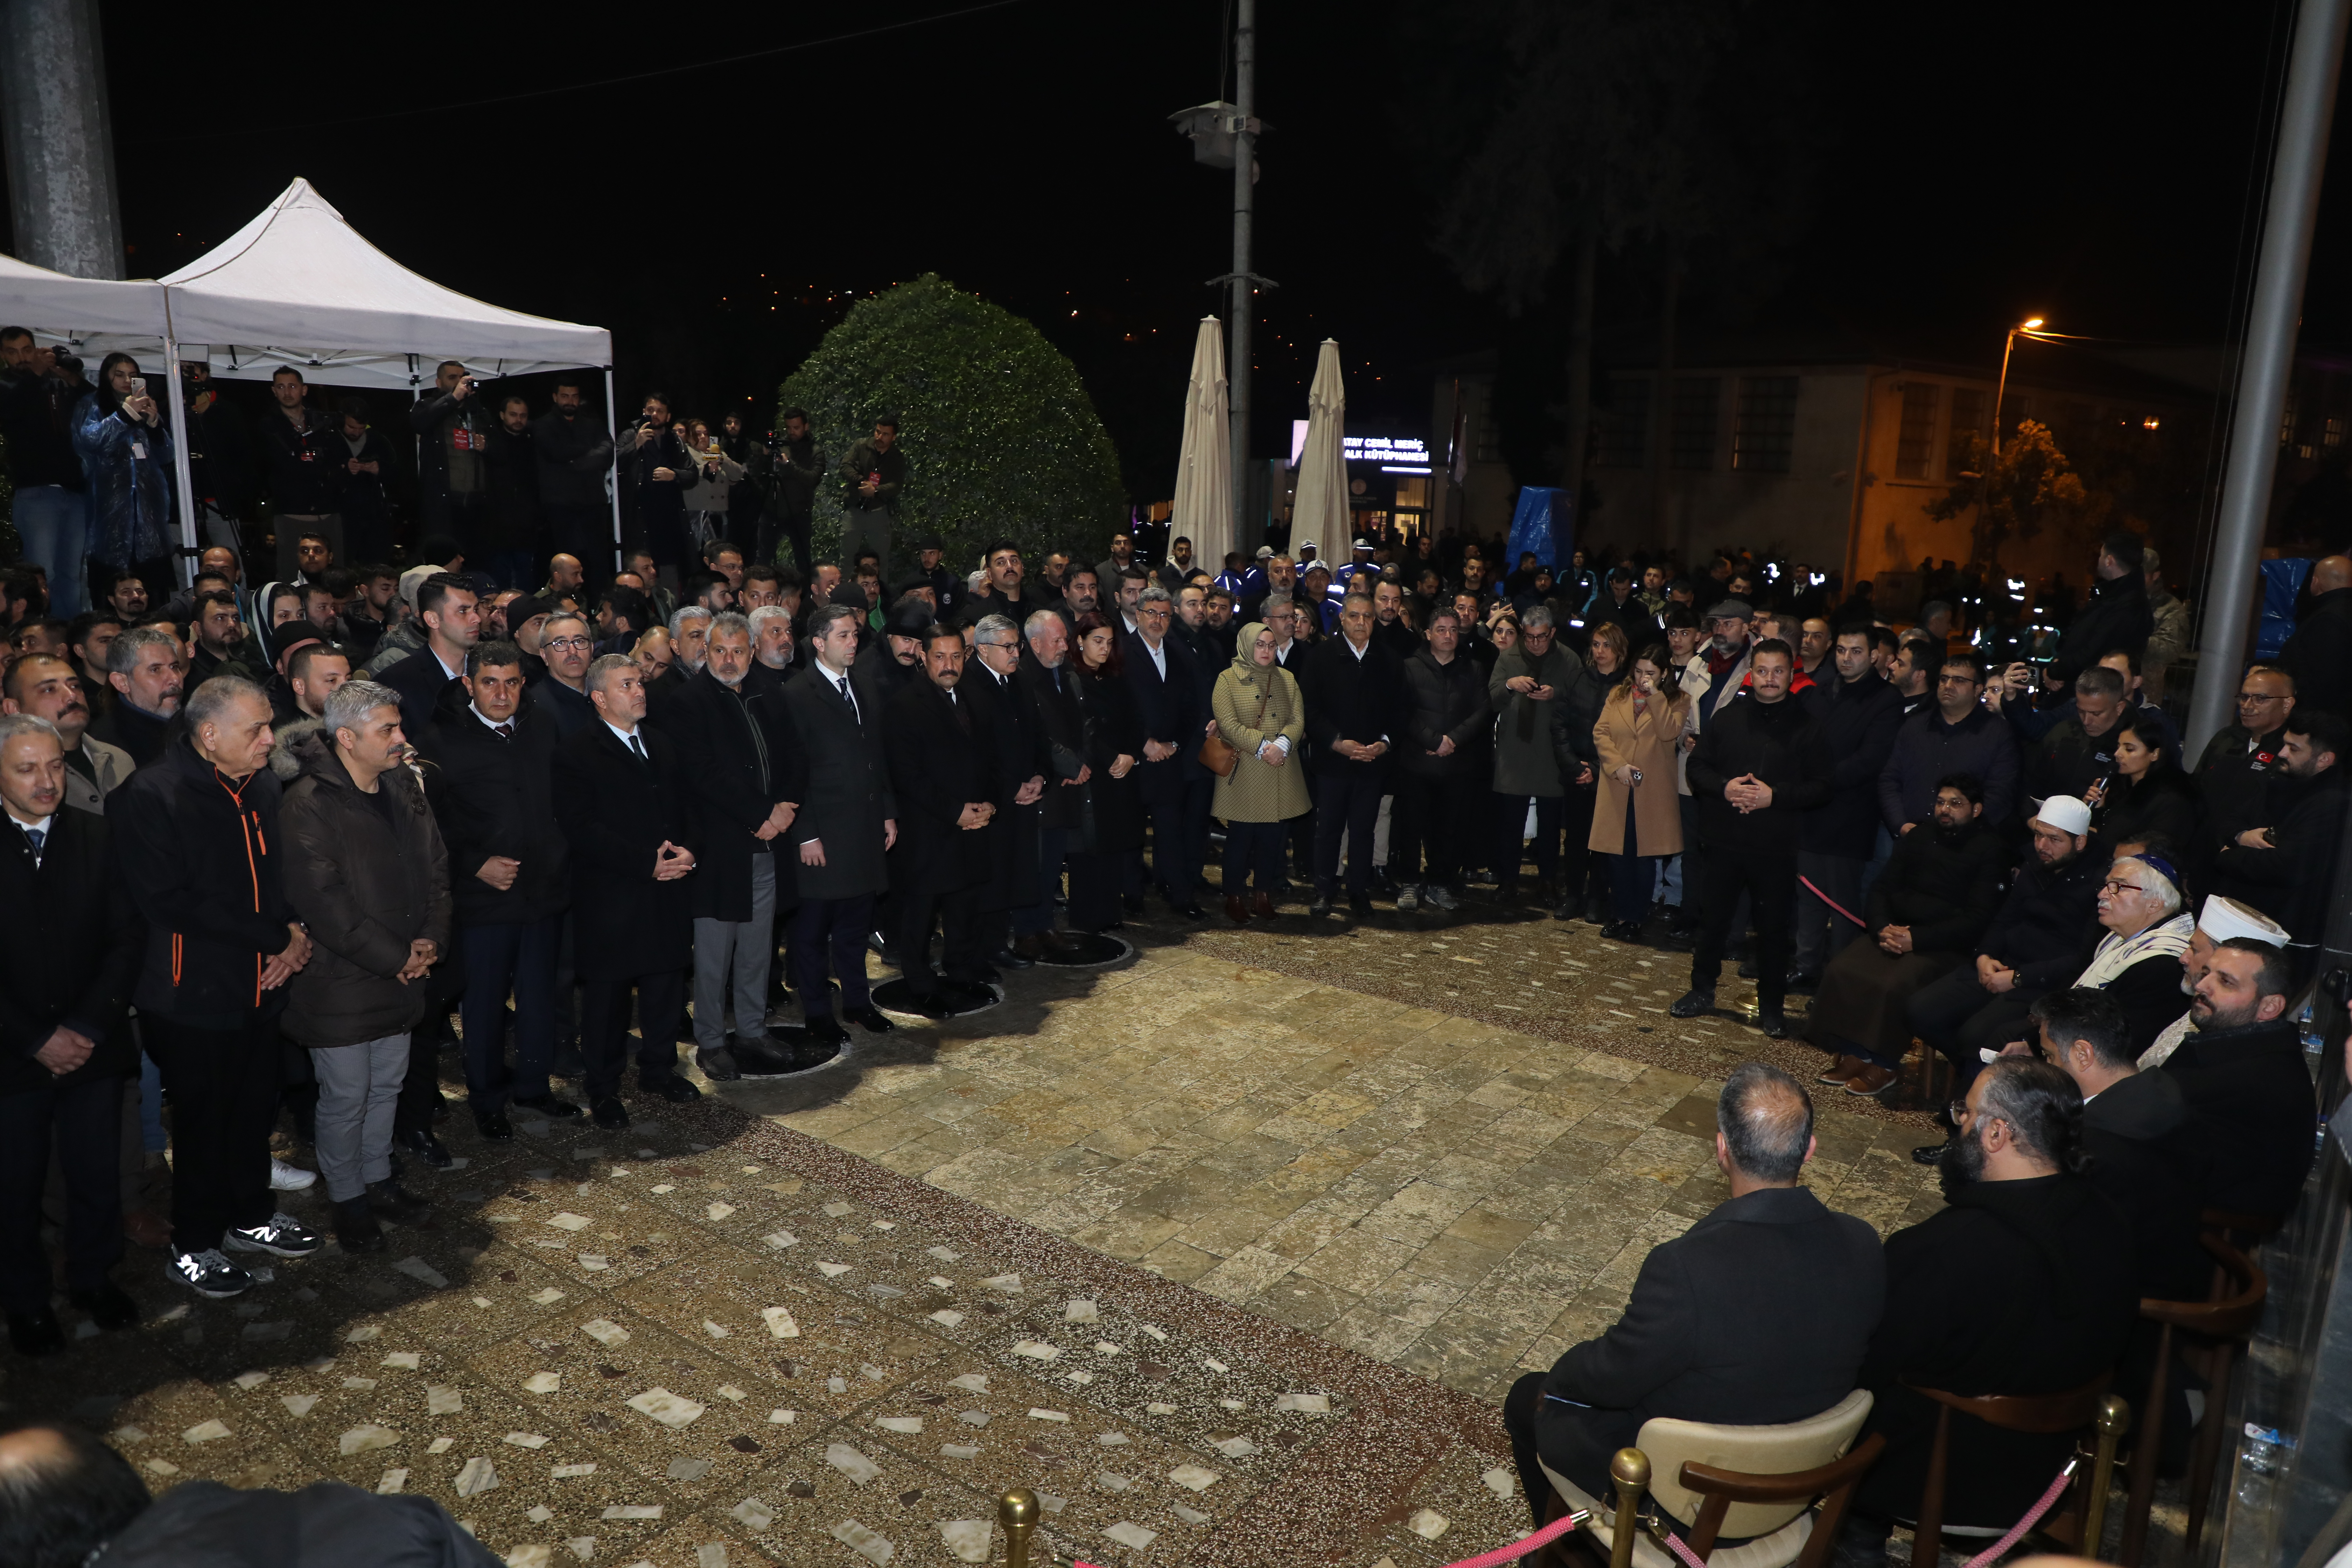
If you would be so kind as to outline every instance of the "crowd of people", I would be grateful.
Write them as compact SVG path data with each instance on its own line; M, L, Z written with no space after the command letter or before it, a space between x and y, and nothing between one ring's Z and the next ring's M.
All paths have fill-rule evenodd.
M2326 616L2240 682L2238 718L2188 763L2176 720L2146 688L2157 563L2132 534L2100 542L2094 594L2044 665L1988 665L1938 603L1899 628L1804 569L1636 558L1553 572L1486 542L1363 536L1335 566L1312 541L1204 563L1181 537L1150 566L1123 530L1097 561L993 542L967 574L897 516L908 463L889 414L836 465L790 438L739 458L651 399L614 449L509 400L489 422L462 365L416 406L439 521L399 567L353 510L368 434L316 426L289 371L270 439L315 491L279 490L278 576L253 587L241 533L216 540L183 589L154 574L145 484L165 440L134 366L110 364L68 419L102 525L81 570L7 573L0 697L0 879L25 921L0 956L0 1295L19 1352L61 1348L41 1206L53 1161L61 1173L66 1299L104 1331L137 1315L111 1275L129 1239L165 1247L174 1278L211 1298L252 1289L245 1257L308 1255L327 1242L274 1194L323 1181L337 1244L366 1252L431 1206L399 1180L403 1159L446 1164L438 1055L456 1048L478 1133L511 1139L511 1111L626 1127L626 1095L697 1099L680 1048L709 1081L810 1073L893 1023L868 983L869 952L898 973L893 1011L940 1019L979 1005L1009 971L1087 958L1155 898L1168 918L1334 931L1375 910L1442 919L1478 892L1691 957L1676 1017L1712 1011L1724 963L1754 975L1762 1033L1804 1031L1842 1093L1884 1094L1918 1038L1957 1069L1947 1140L1916 1154L1942 1172L1953 1207L1884 1248L1793 1187L1811 1138L1808 1094L1777 1068L1743 1068L1725 1089L1719 1151L1735 1195L1638 1286L1624 1323L1512 1396L1520 1451L1585 1484L1646 1413L1778 1422L1874 1385L1892 1447L1864 1501L1894 1518L1916 1483L1926 1415L1899 1381L2069 1383L2121 1354L2137 1297L2182 1288L2184 1213L2284 1214L2310 1163L2315 1102L2299 1030L2344 815L2342 666ZM1806 1296L1741 1304L1761 1385L1686 1361L1716 1304L1676 1299L1715 1268ZM534 428L536 473L624 471L636 531L612 573L604 500L531 489L533 528L506 527L517 450ZM2042 1280L2006 1319L1944 1313L1964 1269ZM810 501L830 481L851 516L838 560L811 561ZM1993 1519L2029 1477L1990 1460L1955 1493ZM125 1202L170 1140L169 1225ZM2314 574L2326 615L2352 597L2352 562L2331 556ZM45 501L20 467L16 517L36 542ZM289 1119L316 1173L272 1156ZM1780 1239L1764 1267L1747 1254L1751 1219Z

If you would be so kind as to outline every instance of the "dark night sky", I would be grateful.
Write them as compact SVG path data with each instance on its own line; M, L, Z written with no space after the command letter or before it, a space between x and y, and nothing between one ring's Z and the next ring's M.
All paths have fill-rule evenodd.
M1193 323L1215 300L1202 281L1229 266L1229 174L1195 166L1164 116L1218 95L1223 0L1108 7L1033 0L862 39L743 59L754 52L959 8L941 0L811 15L780 8L446 8L416 13L108 6L107 39L131 271L160 275L229 234L298 173L309 176L361 230L403 263L499 304L614 328L625 401L657 380L697 411L757 407L855 296L930 269L1034 321L1079 364L1143 500L1168 493ZM1995 355L2003 324L2034 311L2063 330L2131 339L2214 341L2231 322L2249 168L2267 167L2262 105L2284 0L2254 0L2166 26L2150 16L2000 0L1971 10L1832 4L1816 24L1822 205L1764 318L1862 331L1934 351ZM1261 455L1301 415L1316 342L1335 335L1345 350L1352 416L1426 423L1430 360L1491 345L1511 327L1490 303L1465 295L1427 246L1426 200L1404 145L1414 69L1391 45L1386 5L1261 2L1260 111L1276 129L1264 148L1258 269L1284 285L1265 301L1257 394ZM2352 295L2336 284L2352 235L2341 201L2325 214L2306 330L2352 338ZM1648 312L1643 268L1631 260L1603 274L1602 314L1621 321ZM691 64L675 75L464 108L445 107Z

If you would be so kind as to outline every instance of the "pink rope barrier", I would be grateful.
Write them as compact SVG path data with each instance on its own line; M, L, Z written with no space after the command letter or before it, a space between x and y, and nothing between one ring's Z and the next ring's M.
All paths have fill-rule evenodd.
M1998 1543L1969 1560L1965 1568L1987 1568L2013 1548L2047 1513L2065 1493L2080 1460L2070 1460L2039 1501ZM1677 1535L1669 1532L1664 1542L1687 1568L1707 1567Z
M1560 1519L1506 1546L1450 1564L1445 1568L1496 1568L1545 1546L1573 1530L1591 1517L1585 1510L1576 1510ZM1098 1568L1082 1560L1072 1560L1069 1568Z

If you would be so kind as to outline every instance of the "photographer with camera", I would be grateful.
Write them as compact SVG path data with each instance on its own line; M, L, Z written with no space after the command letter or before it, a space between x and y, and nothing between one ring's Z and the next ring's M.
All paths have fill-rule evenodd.
M782 430L771 433L765 497L758 528L754 557L761 563L773 563L779 544L787 537L792 542L794 568L803 582L811 581L811 528L814 499L824 472L805 409L795 407L785 410Z
M464 555L478 555L480 515L488 488L487 452L491 413L484 408L477 382L461 363L450 360L437 367L436 393L421 397L408 414L412 430L422 438L419 467L418 528L421 536L453 535Z
M621 436L618 446L622 474L633 503L633 542L650 552L662 587L677 592L685 554L685 493L695 483L698 470L672 421L670 403L665 393L648 393L639 417Z
M79 401L73 416L74 440L92 500L87 557L94 564L93 582L136 576L145 584L150 601L161 600L173 586L171 552L176 540L173 517L172 439L135 359L115 352L103 359L97 386Z
M5 441L15 493L13 515L26 563L42 567L49 588L49 613L69 620L84 610L83 566L89 521L88 486L72 437L72 409L83 391L78 361L38 344L28 328L0 327L0 441Z
M872 437L853 443L839 469L844 487L845 519L840 557L845 571L853 571L859 553L869 550L877 555L884 581L891 576L890 541L897 504L906 480L908 466L904 452L897 448L899 416L893 411L877 416Z

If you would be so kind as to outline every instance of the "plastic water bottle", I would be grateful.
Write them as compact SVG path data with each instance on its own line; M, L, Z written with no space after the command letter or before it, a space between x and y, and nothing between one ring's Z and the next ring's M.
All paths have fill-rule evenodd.
M2266 1504L2273 1478L2292 1443L2277 1429L2262 1427L2250 1421L2243 1427L2245 1441L2240 1455L2241 1479L2235 1493L2239 1501L2253 1508Z
M2315 1016L2313 1004L2307 1002L2298 1020L2298 1033L2304 1053L2308 1057L2316 1058L2325 1050L2326 1034L2324 1026Z

